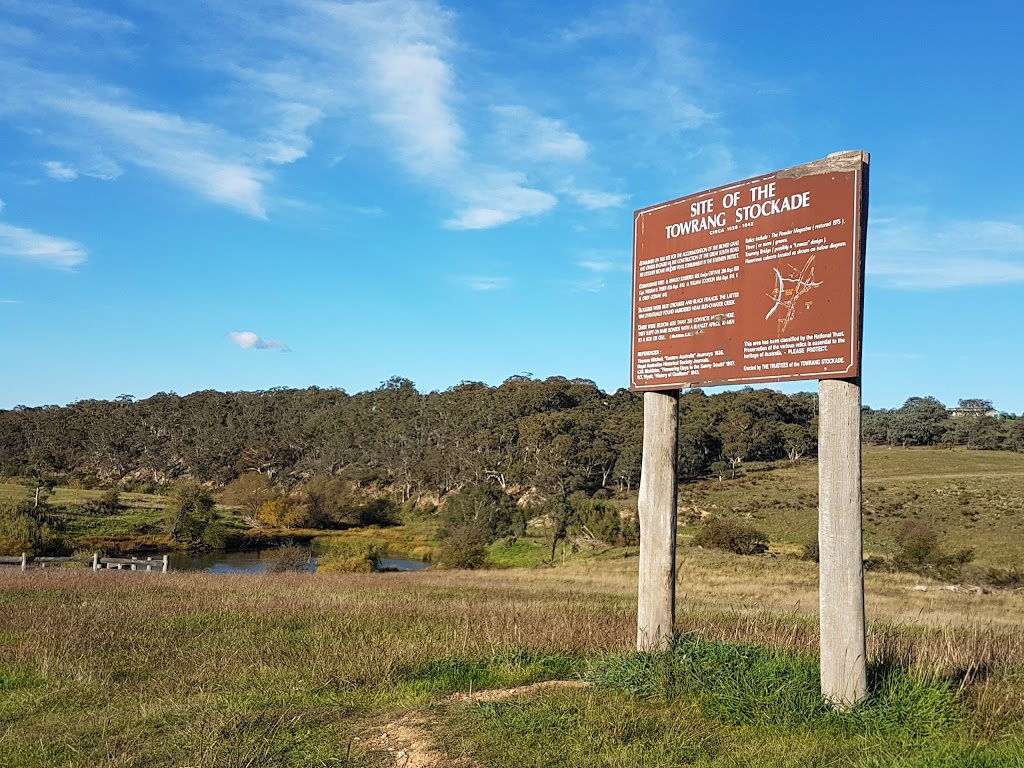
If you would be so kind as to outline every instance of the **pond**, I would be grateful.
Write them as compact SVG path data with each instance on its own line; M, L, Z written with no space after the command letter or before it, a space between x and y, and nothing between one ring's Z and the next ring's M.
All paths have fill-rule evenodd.
M273 557L274 549L226 552L218 551L203 553L180 553L170 555L170 569L174 571L205 571L213 573L241 574L252 573L264 573L268 571L268 558ZM418 571L427 569L430 565L424 561L404 559L399 556L386 556L380 559L380 569L386 571ZM315 555L310 558L309 572L315 572L317 568L317 559Z

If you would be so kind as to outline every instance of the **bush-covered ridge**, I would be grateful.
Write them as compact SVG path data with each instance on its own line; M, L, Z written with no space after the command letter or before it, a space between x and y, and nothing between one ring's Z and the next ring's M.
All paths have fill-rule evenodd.
M472 482L487 482L506 490L536 488L547 495L635 489L639 479L642 438L642 398L623 389L607 394L587 380L513 378L496 387L469 381L443 392L419 393L411 381L394 377L375 390L350 395L340 389L277 389L261 392L200 392L186 396L162 393L141 401L125 395L112 402L89 400L62 407L51 406L0 411L0 474L7 476L73 478L98 485L116 482L143 490L185 478L220 486L250 471L290 483L317 475L339 478L366 487L396 489L407 498L426 496L439 498ZM746 389L709 396L697 389L684 394L680 406L679 468L682 478L733 476L744 461L794 459L815 453L817 396L806 392L788 396L769 390ZM910 398L901 409L864 411L864 438L870 443L906 446L950 443L974 448L1024 450L1024 420L980 415L951 418L941 402L927 398Z

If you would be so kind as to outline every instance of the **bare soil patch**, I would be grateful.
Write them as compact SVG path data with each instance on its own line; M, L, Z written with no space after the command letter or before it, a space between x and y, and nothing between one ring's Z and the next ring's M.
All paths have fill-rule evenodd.
M388 757L384 765L400 768L476 768L477 764L466 756L449 756L439 749L431 735L431 726L436 724L424 713L413 712L405 715L377 729L360 745L368 751L386 753ZM592 686L589 682L577 680L561 680L557 681L546 681L503 689L490 689L457 693L442 699L437 703L441 705L470 702L493 702L530 694L550 688L584 688Z

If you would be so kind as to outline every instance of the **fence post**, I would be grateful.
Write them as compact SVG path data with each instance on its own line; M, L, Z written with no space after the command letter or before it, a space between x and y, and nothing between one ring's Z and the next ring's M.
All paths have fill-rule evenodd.
M162 573L166 573L169 569L169 554L165 554L163 557Z
M27 569L27 555L24 551L21 554L21 570L24 571Z
M94 552L92 563L92 571L99 571L99 557L98 552Z

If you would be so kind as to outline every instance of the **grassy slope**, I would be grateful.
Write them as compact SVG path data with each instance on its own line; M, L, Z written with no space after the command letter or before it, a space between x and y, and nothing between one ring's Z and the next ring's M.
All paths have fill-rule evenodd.
M864 453L864 512L865 550L869 553L892 554L895 535L908 519L921 522L940 533L942 549L974 548L979 563L1004 567L1024 562L1024 453L866 447ZM817 464L809 460L792 465L750 466L735 480L703 482L683 486L680 497L684 518L683 534L692 534L702 514L724 515L745 519L766 531L777 548L795 550L815 535L817 523Z

